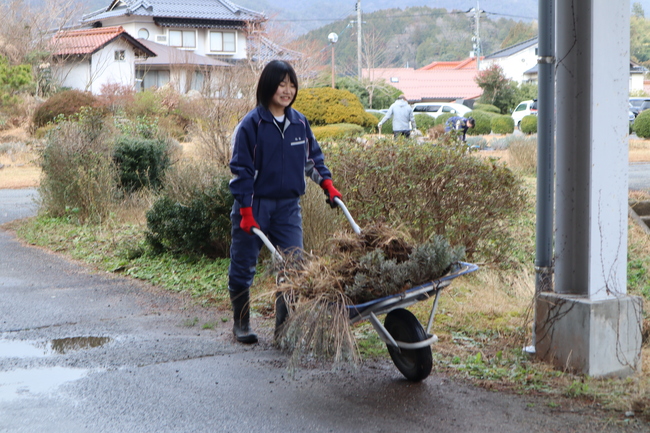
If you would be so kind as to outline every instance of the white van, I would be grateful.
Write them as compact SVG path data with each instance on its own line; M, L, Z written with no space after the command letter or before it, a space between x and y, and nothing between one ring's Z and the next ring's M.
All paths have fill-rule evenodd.
M519 128L521 121L525 116L530 115L537 115L537 99L520 102L517 106L513 111L511 116L513 119L516 127Z
M456 115L463 116L471 111L471 108L459 103L446 103L426 102L418 103L413 104L413 108L414 114L426 114L432 117L437 118L439 115L449 113Z

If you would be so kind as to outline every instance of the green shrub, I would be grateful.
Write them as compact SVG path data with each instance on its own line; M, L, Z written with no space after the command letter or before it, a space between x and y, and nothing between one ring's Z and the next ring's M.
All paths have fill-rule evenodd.
M494 113L478 110L480 111L472 111L466 114L464 117L473 117L475 120L475 126L467 131L467 135L485 135L490 134L492 129L491 124L492 118L500 115Z
M520 130L525 134L532 134L537 133L537 126L538 116L534 115L527 115L522 118L520 125Z
M301 89L293 106L297 110L304 114L312 126L319 126L342 123L350 123L359 125L365 128L373 128L377 123L373 115L365 111L357 96L346 90L333 89L329 87L322 88L313 88Z
M526 196L518 177L503 164L495 160L481 158L468 153L465 146L440 146L435 143L394 142L391 138L376 141L372 152L351 142L327 149L328 165L336 175L338 185L345 185L344 198L361 227L382 221L405 227L417 243L423 243L437 234L446 236L453 245L465 246L469 258L478 259L496 263L507 259L512 240L507 227L523 208Z
M491 123L491 128L493 133L498 134L512 134L514 131L514 120L511 116L507 115L500 115L492 118Z
M107 140L88 140L88 132L83 130L82 124L65 121L59 124L47 133L46 144L41 153L40 160L43 175L39 187L39 193L42 203L41 210L54 217L67 217L74 218L80 222L100 222L109 214L116 190L116 171L111 156L110 146Z
M415 121L417 129L421 131L425 135L429 129L436 125L436 119L426 114L415 114Z
M312 130L316 138L319 142L331 140L342 139L350 137L359 136L364 133L364 128L359 125L344 123L338 124L312 127Z
M473 106L473 110L490 112L493 113L497 114L501 114L500 109L497 107L493 105L489 104L475 103Z
M69 90L55 94L38 107L35 111L33 117L33 123L36 128L42 127L50 122L53 122L57 117L61 116L66 119L78 113L82 107L94 107L97 103L97 99L89 93L76 90Z
M446 113L439 115L435 120L435 125L445 125L447 120L452 117L456 116L456 114L450 113Z
M634 122L633 127L634 131L639 138L650 138L650 110L644 110L637 116Z
M176 254L204 255L210 257L228 257L231 230L230 213L234 199L228 188L230 175L225 174L213 177L212 185L204 189L197 188L190 191L186 201L182 203L176 200L172 194L164 195L155 202L150 210L146 212L147 226L146 240L156 253L169 252Z
M126 136L119 136L115 143L113 158L119 173L119 181L122 188L128 192L132 192L145 187L157 189L161 186L162 179L164 172L170 164L170 157L171 147L168 141L160 139L148 139Z
M392 118L390 118L383 124L382 125L382 134L391 134L393 133L392 124ZM369 113L371 114L377 119L375 123L375 126L372 131L377 130L377 126L380 120L384 118L384 114L380 113Z

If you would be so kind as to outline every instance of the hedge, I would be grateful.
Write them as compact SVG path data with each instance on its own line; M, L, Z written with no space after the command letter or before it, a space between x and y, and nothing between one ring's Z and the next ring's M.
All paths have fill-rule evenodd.
M537 126L538 116L534 115L527 115L522 118L520 125L520 130L525 134L532 134L537 133Z
M377 122L375 117L370 113L366 112L357 96L346 90L333 89L329 87L322 88L313 88L301 89L296 100L292 106L306 116L312 126L319 126L343 123L349 123L359 125L369 130L376 126Z
M330 140L343 139L362 135L364 131L363 127L354 124L344 123L322 126L316 126L312 128L314 135L319 142Z
M515 125L514 124L514 120L511 116L507 115L500 115L492 118L491 123L491 128L493 133L498 134L510 134L514 132Z

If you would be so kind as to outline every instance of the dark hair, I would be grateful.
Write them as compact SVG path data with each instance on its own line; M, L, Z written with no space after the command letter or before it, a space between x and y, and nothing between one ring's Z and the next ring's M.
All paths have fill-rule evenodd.
M472 117L468 117L467 119L467 123L471 123L472 127L476 126L475 125L475 119Z
M269 104L282 81L288 75L289 79L296 89L296 92L293 99L289 105L290 107L296 99L298 92L298 83L297 76L292 66L287 62L279 60L273 60L264 67L259 79L256 92L257 104L268 108Z

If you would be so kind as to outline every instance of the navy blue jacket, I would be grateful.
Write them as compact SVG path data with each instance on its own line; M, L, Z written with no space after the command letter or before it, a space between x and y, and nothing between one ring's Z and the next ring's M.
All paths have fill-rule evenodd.
M254 197L282 199L287 198L296 198L304 194L306 189L306 175L320 185L322 180L331 178L331 173L324 163L324 156L304 115L290 107L285 110L284 132L280 130L269 110L262 106L258 106L247 114L235 129L232 139L232 157L229 165L234 177L230 182L230 190L241 207L251 207Z

